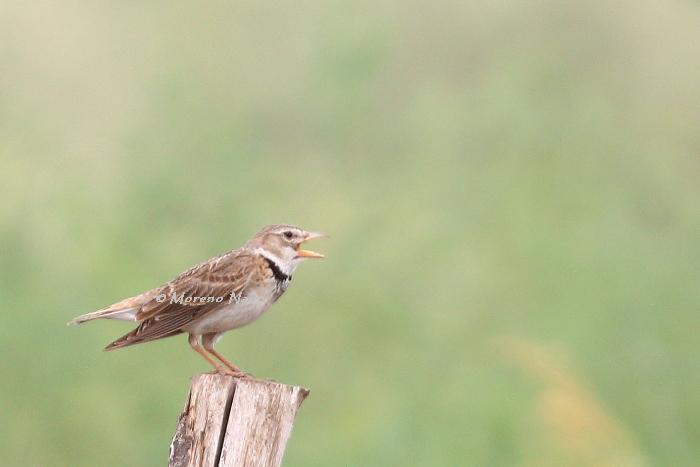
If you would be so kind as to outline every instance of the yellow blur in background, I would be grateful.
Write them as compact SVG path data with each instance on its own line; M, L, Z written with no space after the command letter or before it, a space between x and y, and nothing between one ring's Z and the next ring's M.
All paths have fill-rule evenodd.
M289 291L260 321L227 335L218 349L252 374L313 389L300 413L285 458L286 466L693 466L700 457L700 361L697 357L700 295L700 4L688 1L530 2L25 2L6 0L0 8L0 356L0 452L4 466L163 466L191 374L209 370L181 336L107 354L100 349L131 328L123 322L96 322L77 329L64 327L68 319L161 284L193 264L238 246L264 224L287 222L330 233L331 239L316 245L328 259L301 266Z

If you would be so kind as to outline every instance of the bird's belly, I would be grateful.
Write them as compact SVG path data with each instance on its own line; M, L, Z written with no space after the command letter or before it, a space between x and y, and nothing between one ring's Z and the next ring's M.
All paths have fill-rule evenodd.
M223 332L242 327L250 323L258 318L268 309L272 302L267 294L251 293L240 301L233 301L216 310L211 311L198 320L184 328L185 332L190 332L196 334L201 334L217 332Z

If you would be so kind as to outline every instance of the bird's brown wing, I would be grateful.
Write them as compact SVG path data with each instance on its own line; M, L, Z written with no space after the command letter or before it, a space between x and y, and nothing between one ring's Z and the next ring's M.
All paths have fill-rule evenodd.
M141 322L137 328L109 345L105 350L110 350L179 334L184 326L200 318L209 312L229 303L233 293L236 299L242 297L249 283L258 280L261 269L259 257L248 250L236 250L212 259L191 268L160 288L154 298L143 305L136 314L136 319Z

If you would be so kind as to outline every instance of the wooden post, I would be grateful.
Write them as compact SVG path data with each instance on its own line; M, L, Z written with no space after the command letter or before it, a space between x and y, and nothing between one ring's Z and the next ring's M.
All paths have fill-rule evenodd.
M303 388L249 378L237 378L216 374L200 374L193 377L185 408L178 420L177 428L171 445L169 467L277 467L281 465L285 448L291 433L296 413L309 391Z

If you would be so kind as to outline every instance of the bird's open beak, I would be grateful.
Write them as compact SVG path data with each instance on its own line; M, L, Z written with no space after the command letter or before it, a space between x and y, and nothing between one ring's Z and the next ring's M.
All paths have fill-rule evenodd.
M310 250L303 250L299 249L301 250L297 250L297 256L303 258L324 258L324 255ZM302 243L318 238L323 238L328 236L324 234L317 232L307 232L305 237Z

